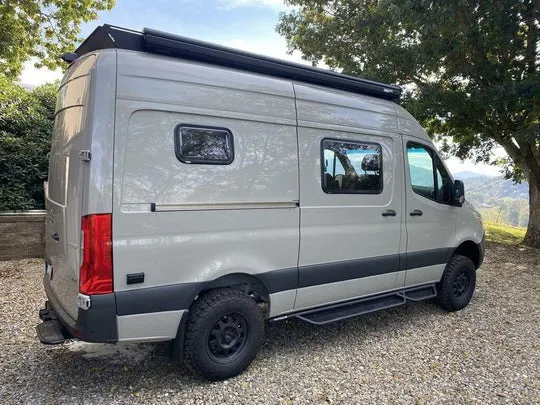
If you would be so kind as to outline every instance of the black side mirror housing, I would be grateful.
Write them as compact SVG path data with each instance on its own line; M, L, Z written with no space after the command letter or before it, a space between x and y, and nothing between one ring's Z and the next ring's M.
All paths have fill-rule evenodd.
M452 189L452 205L456 206L461 207L465 201L465 196L464 183L460 180L454 180L453 186Z

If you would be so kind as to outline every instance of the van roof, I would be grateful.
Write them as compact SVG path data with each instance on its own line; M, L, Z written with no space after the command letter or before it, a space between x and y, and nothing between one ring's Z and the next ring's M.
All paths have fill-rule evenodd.
M112 48L124 49L159 54L233 68L327 87L376 97L394 101L398 101L401 94L401 87L347 75L243 51L147 28L141 32L105 24L97 27L75 51L78 57L96 50Z

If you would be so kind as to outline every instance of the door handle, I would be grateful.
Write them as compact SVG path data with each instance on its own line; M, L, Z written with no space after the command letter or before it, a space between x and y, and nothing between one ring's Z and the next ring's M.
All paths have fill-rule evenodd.
M58 233L54 233L50 235L53 240L58 241L59 241L60 237L59 239L59 235Z
M392 216L392 217L396 216L396 211L391 209L390 209L387 210L382 212L382 216L385 217Z
M410 211L410 216L422 216L423 214L422 210L416 209L411 212Z

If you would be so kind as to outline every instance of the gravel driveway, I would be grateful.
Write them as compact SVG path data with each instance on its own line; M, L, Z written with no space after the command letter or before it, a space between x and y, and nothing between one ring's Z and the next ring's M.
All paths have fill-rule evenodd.
M183 368L168 361L165 344L129 345L94 345L78 342L51 347L40 345L36 336L37 312L44 300L41 278L43 269L41 260L24 260L0 263L0 404L36 403L259 403L263 404L330 403L404 403L408 404L439 403L540 403L540 255L538 251L492 244L488 249L485 263L479 272L477 290L469 307L458 313L444 313L431 303L416 303L323 327L317 327L294 321L286 321L268 325L264 347L256 360L244 374L225 382L207 383L190 374Z

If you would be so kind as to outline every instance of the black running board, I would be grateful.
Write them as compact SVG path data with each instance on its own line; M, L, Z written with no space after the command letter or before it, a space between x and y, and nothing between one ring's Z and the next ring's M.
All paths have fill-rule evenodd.
M292 314L291 317L295 317L306 322L317 325L323 325L369 313L402 305L409 301L419 301L435 297L437 294L436 289L434 284L433 284L393 292L366 298L355 300L314 309ZM286 317L279 317L274 320L284 319Z

